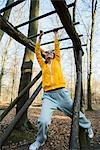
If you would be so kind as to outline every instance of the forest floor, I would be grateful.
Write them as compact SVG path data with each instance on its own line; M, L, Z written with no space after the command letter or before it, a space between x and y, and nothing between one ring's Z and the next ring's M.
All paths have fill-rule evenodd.
M48 139L46 143L40 150L69 150L70 129L71 125L71 119L63 114L62 112L57 111L55 112L54 113L52 119L52 123L49 128L48 137ZM34 142L34 138L36 137L36 131L32 130L28 130L24 132L24 129L22 133L20 131L19 133L14 130L14 131L5 143L2 148L2 150L28 150L29 145L33 142ZM92 122L94 132L93 145L93 150L100 150L100 109L96 107L94 111L88 112L90 111L86 111L86 115L88 119ZM40 113L41 107L32 106L34 107L30 107L28 111L28 117L31 122L36 126L37 124L37 119ZM1 124L0 122L0 135L3 134L4 129L7 127L10 122L14 117L15 113L15 109L13 109L2 122ZM17 132L17 137L16 135Z

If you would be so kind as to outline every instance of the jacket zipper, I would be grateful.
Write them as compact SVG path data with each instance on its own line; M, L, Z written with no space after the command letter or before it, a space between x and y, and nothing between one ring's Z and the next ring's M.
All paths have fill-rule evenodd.
M52 62L49 66L49 63L48 65L50 72L50 76L52 85L52 89L54 89L54 85L53 87L54 84L53 79L52 68L51 70Z

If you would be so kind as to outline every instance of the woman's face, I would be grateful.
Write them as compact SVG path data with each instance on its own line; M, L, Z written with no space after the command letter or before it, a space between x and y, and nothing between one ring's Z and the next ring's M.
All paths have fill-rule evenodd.
M54 58L54 53L52 52L46 52L45 60L48 62L50 60Z

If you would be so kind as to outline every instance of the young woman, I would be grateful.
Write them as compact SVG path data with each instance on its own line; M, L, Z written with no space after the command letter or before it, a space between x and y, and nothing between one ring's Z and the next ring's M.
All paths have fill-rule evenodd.
M38 62L42 70L42 85L44 92L42 99L42 107L40 116L38 120L38 125L39 129L36 140L33 144L30 145L29 150L37 150L44 144L47 139L48 124L49 126L50 124L53 111L57 109L63 112L64 112L64 114L70 117L72 116L73 102L73 101L70 96L69 91L64 87L66 87L66 83L62 72L61 64L60 51L58 39L58 31L56 30L54 30L55 38L55 51L53 52L49 52L51 51L46 52L45 61L43 59L41 55L40 46L41 39L43 34L43 32L41 32L38 40L36 44L36 48L35 51ZM93 132L92 128L91 123L85 116L82 112L80 112L79 121L79 125L87 130L87 131L89 138L93 138Z

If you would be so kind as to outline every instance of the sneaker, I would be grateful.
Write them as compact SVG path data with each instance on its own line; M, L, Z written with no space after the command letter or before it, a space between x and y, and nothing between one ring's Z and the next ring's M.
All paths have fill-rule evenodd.
M94 134L92 128L93 127L91 127L87 129L88 135L89 138L93 138Z
M29 146L29 150L38 150L40 148L41 144L39 141L35 141L34 143Z

